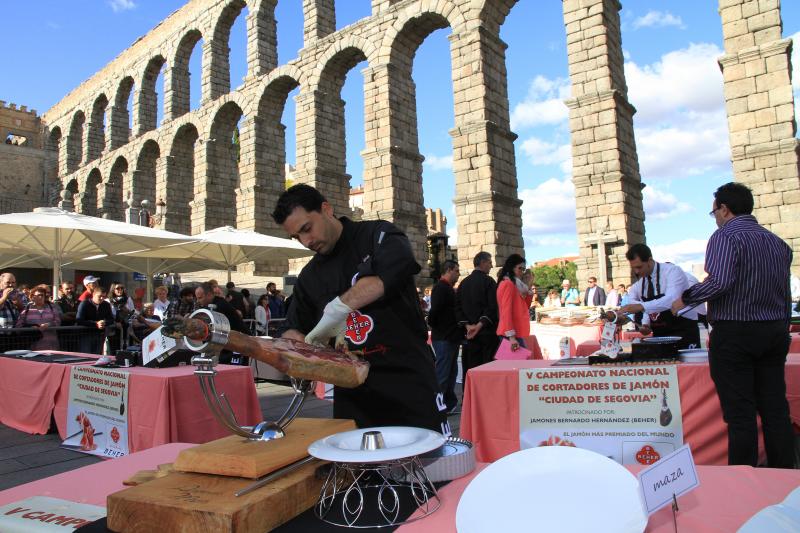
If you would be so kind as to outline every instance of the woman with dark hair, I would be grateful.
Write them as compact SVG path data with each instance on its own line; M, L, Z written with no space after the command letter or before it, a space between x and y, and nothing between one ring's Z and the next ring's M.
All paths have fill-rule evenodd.
M268 334L268 323L271 317L268 294L262 294L259 298L256 304L254 315L256 323L256 329L257 335L263 336Z
M525 339L530 334L530 318L528 310L533 296L530 286L523 280L526 269L525 259L520 254L511 254L498 273L497 303L498 303L499 320L496 332L499 337L508 339L511 345L511 350L516 351L520 346L526 348Z
M120 283L112 283L110 292L108 299L114 313L115 322L119 335L114 335L109 338L111 353L116 353L116 350L127 348L128 324L130 316L134 309L134 304L132 299L128 296L124 285Z
M59 346L58 339L55 331L47 331L48 327L53 326L59 326L61 321L61 315L60 308L48 301L48 287L43 284L34 287L30 292L31 301L22 312L17 320L16 327L32 327L39 328L42 333L41 338L34 342L29 349L34 350L58 350Z

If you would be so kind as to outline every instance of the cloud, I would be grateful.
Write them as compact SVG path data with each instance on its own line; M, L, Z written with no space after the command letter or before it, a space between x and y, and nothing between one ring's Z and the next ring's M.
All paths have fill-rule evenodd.
M707 240L701 239L686 239L677 242L662 244L651 244L654 259L661 262L671 262L678 265L683 269L691 272L691 266L695 264L703 264L706 250Z
M716 60L724 52L714 44L700 43L664 54L658 62L641 66L632 61L625 64L630 100L638 111L634 117L636 140L642 178L646 181L653 179L685 177L710 172L730 172L730 157L729 138L723 93L722 77Z
M632 24L635 30L646 27L663 27L674 26L682 29L686 28L681 18L668 12L654 11L650 11L645 15L635 19Z
M551 178L532 189L522 189L518 195L522 199L523 235L526 240L533 241L547 237L553 237L553 234L563 234L572 236L576 234L574 187L569 177L562 180Z
M571 158L571 146L569 143L560 145L546 141L536 137L530 137L521 143L521 150L528 158L531 164L535 166L540 165L559 165L563 172L567 173L571 172L572 163Z
M716 60L724 53L716 44L701 43L691 44L687 48L670 52L662 56L661 60L649 65L640 66L633 62L626 62L625 67L626 80L629 90L629 99L637 109L636 120L638 125L649 125L674 119L676 112L712 112L724 108L723 79Z
M119 12L124 11L131 10L137 7L135 0L109 0L108 3L114 12Z
M55 30L57 30L61 28L61 25L55 22L47 20L45 24L48 28Z
M452 170L452 166L453 160L452 154L443 156L429 155L425 156L425 159L423 165L433 170Z
M527 94L524 100L513 107L511 114L511 128L515 131L539 125L552 125L564 123L568 120L569 113L564 100L569 98L571 85L568 79L561 78L551 79L538 75L531 83Z
M687 203L679 201L676 196L670 193L657 189L649 184L643 191L643 199L644 207L647 219L654 219L658 220L668 218L675 215L686 213L692 211L692 207Z
M448 243L449 246L453 247L458 245L458 226L455 222L455 216L453 219L453 223L448 222L446 230L446 234L449 236Z

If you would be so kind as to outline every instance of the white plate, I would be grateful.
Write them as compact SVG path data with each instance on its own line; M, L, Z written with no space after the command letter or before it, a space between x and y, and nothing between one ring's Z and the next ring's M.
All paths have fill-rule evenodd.
M684 362L708 362L708 350L704 349L683 349L679 351L679 359Z
M668 343L679 342L683 338L678 336L665 336L661 337L647 337L641 338L641 342L652 344L663 344Z
M441 434L424 428L392 426L365 428L335 434L316 441L309 446L308 454L319 459L336 462L353 463L367 463L387 461L410 457L422 454L442 446L446 440ZM362 435L369 431L380 431L383 436L385 448L374 450L361 450Z
M24 356L29 354L32 352L29 350L11 350L4 352L5 355L16 356Z
M470 482L459 501L456 517L456 528L459 533L486 533L530 531L641 533L645 529L648 519L641 506L637 478L621 465L599 454L579 448L551 446L526 449L504 457L489 465Z

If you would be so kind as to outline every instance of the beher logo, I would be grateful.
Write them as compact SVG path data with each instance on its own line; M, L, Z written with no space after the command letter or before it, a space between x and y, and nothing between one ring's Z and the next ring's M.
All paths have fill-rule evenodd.
M373 329L374 325L373 320L369 315L362 314L358 311L352 311L347 318L347 325L345 331L345 336L353 343L359 345L365 343L369 334Z
M646 465L650 465L660 460L661 456L653 447L649 445L645 445L636 453L635 457L636 461L640 464Z
M111 431L110 435L114 443L118 443L120 436L120 434L116 426L114 426Z

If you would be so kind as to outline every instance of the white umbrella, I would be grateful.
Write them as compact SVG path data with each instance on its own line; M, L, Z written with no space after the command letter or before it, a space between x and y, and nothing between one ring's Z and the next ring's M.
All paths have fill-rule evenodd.
M191 236L192 241L128 254L129 256L171 258L183 258L190 257L194 260L208 260L219 264L228 270L228 281L230 281L231 269L237 265L252 261L291 259L311 256L314 252L306 248L296 241L262 234L249 230L242 230L226 226Z
M166 243L177 243L193 240L189 236L126 223L79 214L59 208L43 207L30 212L0 215L0 249L4 258L28 256L27 261L15 262L13 266L43 266L53 269L53 289L55 295L59 284L61 266L65 261L104 254L109 255L161 246ZM5 266L11 266L9 261Z
M153 296L152 283L154 274L161 272L171 272L178 273L193 272L213 268L226 268L223 264L205 259L185 258L144 257L124 253L113 256L101 255L64 263L62 266L78 270L85 270L105 272L137 272L145 274L147 279L147 299Z

